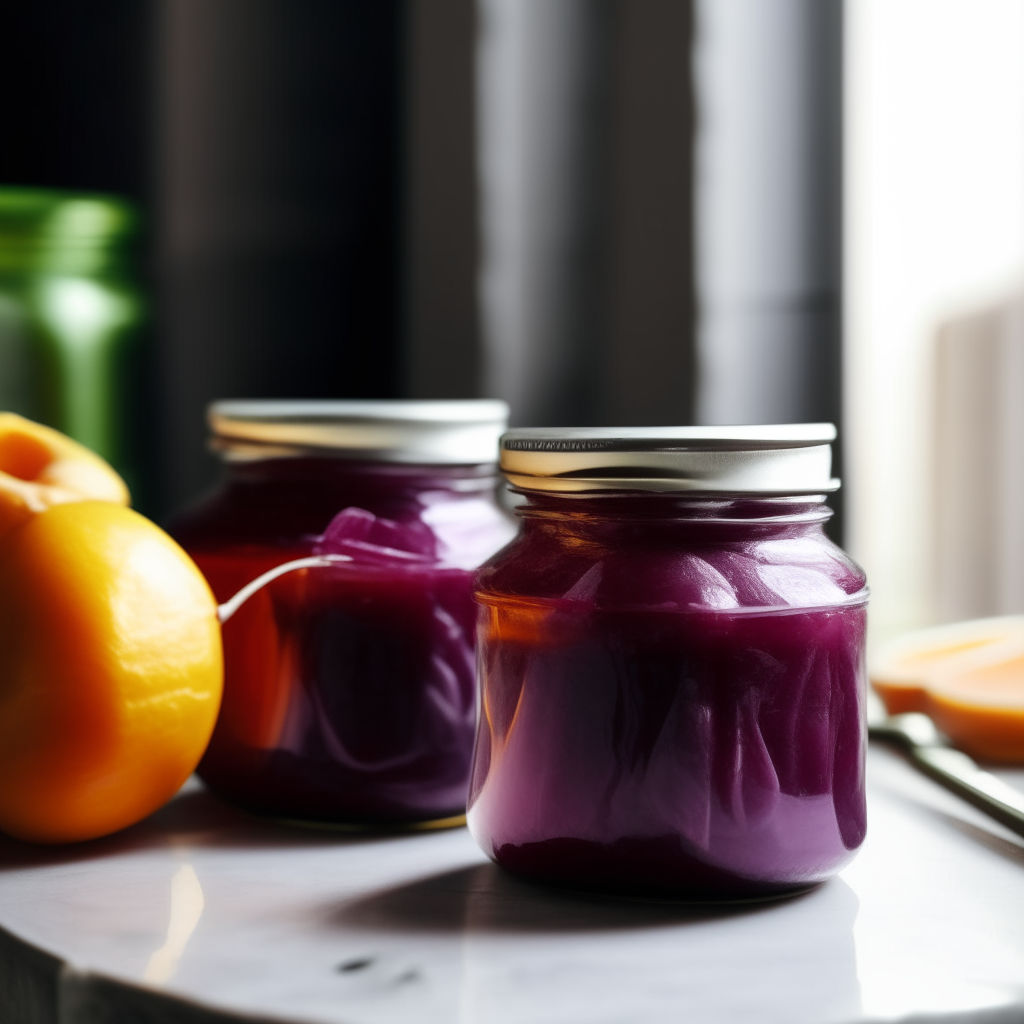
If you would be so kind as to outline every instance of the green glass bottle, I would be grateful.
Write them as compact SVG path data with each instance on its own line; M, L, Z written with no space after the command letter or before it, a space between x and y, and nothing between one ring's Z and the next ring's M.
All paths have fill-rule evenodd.
M137 218L131 205L118 198L35 189L2 187L0 191L0 409L13 411L57 428L102 455L130 478L127 444L129 386L128 375L143 309L139 289L131 273L128 246L136 230Z

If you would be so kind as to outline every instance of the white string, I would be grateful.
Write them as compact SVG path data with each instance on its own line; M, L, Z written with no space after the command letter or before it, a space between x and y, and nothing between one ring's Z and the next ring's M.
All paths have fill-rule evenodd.
M352 561L351 556L328 554L303 558L287 562L270 569L246 585L230 599L219 606L217 613L220 622L224 623L230 619L246 600L273 580L289 572L303 568L329 567L338 563Z

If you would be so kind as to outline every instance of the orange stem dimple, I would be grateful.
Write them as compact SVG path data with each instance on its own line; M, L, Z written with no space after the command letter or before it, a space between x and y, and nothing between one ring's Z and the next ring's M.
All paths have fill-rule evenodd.
M0 436L0 471L24 481L34 481L54 457L53 452L37 437L15 430L11 430Z
M129 499L128 491L120 477L104 460L88 449L52 429L7 412L0 414L0 536L7 534L34 516L54 506L82 501L98 500L127 506Z

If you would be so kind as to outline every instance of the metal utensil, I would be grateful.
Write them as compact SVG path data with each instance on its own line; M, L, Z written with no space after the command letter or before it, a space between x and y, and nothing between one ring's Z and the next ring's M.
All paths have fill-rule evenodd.
M876 695L872 694L868 717L870 738L898 745L917 768L940 784L1019 835L1024 836L1024 794L978 766L969 756L950 747L929 717L918 713L905 713L887 717Z

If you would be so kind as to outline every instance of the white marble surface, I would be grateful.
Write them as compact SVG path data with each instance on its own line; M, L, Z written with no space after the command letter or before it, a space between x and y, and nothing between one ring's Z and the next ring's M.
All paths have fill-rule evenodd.
M0 927L66 962L72 978L98 974L215 1008L291 1021L339 1024L517 1024L719 1022L821 1024L951 1014L958 1020L1024 1020L1024 842L914 772L891 752L871 751L869 839L844 874L813 892L784 902L720 910L635 904L562 895L514 881L486 861L465 830L381 838L352 837L280 828L234 812L191 783L162 813L120 836L77 847L43 850L0 839Z

